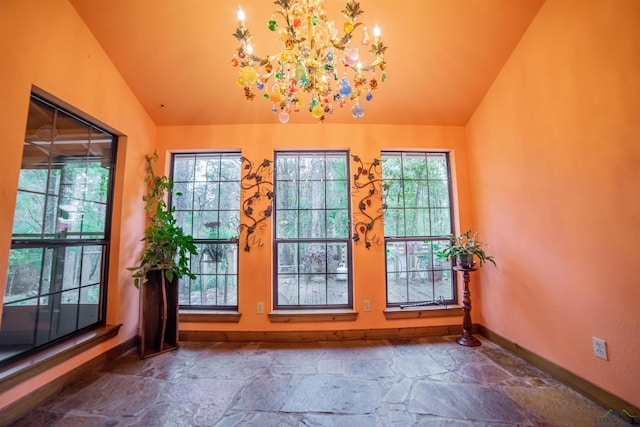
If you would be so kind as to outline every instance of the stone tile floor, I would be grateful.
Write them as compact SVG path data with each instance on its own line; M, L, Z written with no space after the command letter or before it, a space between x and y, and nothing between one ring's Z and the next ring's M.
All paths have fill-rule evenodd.
M301 343L203 343L183 342L178 350L143 360L132 350L113 363L106 371L95 372L66 387L52 399L44 403L13 425L20 426L254 426L258 427L303 426L340 426L357 427L394 426L590 426L609 409L601 407L500 347L482 338L482 347L466 348L455 343L455 337L421 339Z

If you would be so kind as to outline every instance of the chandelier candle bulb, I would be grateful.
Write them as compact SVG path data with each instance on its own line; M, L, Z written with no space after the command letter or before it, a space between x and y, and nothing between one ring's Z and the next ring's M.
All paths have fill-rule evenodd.
M246 17L244 10L242 8L238 8L237 15L237 17L240 27L243 28L245 27L245 23Z
M373 32L375 43L371 44L367 28L360 19L364 12L357 0L348 0L342 11L343 19L335 21L328 19L323 0L280 0L274 3L279 10L274 11L267 23L268 29L275 33L282 46L280 51L263 57L255 55L250 41L253 36L246 27L246 15L241 7L237 11L238 27L233 35L241 45L231 62L233 66L239 68L237 82L249 102L256 97L254 90L263 91L262 98L269 101L273 112L277 113L281 123L286 123L292 113L307 111L316 119L321 122L334 111L334 105L341 107L352 104L352 117L357 118L363 117L364 109L357 101L361 95L368 100L372 99L371 91L377 90L376 69L380 69L382 82L386 81L384 54L387 48L380 40L381 29L376 25ZM364 50L372 55L371 60L364 59ZM358 49L357 44L366 47L361 54ZM342 79L338 78L338 69L342 75ZM345 32L340 34L339 27Z
M377 24L374 28L374 42L377 43L379 42L379 39L381 35L381 31L379 26Z

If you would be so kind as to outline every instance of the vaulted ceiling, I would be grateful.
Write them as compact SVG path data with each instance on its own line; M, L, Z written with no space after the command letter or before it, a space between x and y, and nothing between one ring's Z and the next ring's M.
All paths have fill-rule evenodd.
M239 45L232 35L237 27L236 11L239 5L247 12L246 25L254 35L253 44L257 53L275 53L278 49L274 34L267 29L267 22L276 8L271 0L69 0L118 69L129 86L157 125L186 125L279 123L270 103L258 97L252 102L246 102L242 88L236 84L239 69L232 66L231 60ZM353 119L348 109L337 109L333 115L328 115L325 123L465 125L545 0L358 0L363 13L361 20L371 27L380 25L383 43L389 47L386 54L388 80L374 93L374 99L364 105L366 110L364 118ZM345 0L325 0L329 19L341 23ZM313 123L317 121L305 110L291 118L290 123Z

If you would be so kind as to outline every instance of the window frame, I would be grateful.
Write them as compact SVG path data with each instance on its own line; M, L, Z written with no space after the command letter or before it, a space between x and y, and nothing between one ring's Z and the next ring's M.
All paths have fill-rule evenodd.
M192 228L191 232L186 233L193 236L193 242L198 248L198 257L200 258L204 255L200 249L200 245L213 245L217 248L221 246L235 246L236 257L235 262L235 274L226 273L221 275L216 271L215 277L222 276L225 280L229 277L235 277L236 288L235 305L187 304L179 304L179 312L214 311L224 311L237 312L239 305L239 255L240 251L239 246L239 234L226 238L199 238L195 237ZM171 153L170 171L170 175L174 185L174 191L169 196L169 208L174 209L174 193L177 191L174 184L187 183L194 183L197 181L175 181L175 161L177 157L186 156L194 156L193 160L197 162L198 156L217 156L221 161L224 156L230 157L237 154L238 166L238 174L237 181L239 197L238 201L238 205L235 210L240 214L240 207L242 195L241 181L242 169L242 154L240 150L234 150L232 151L201 151L177 152ZM179 280L179 287L186 286L190 289L192 279L184 277ZM175 212L196 212L195 208L190 210L181 210ZM206 181L214 183L229 182L235 181ZM219 219L220 208L219 203L217 211ZM193 254L190 257L190 267L193 260ZM240 217L238 217L239 222L238 227L240 226ZM189 293L191 299L191 289Z
M351 166L349 149L343 150L279 150L274 152L274 178L273 223L273 237L272 241L273 261L272 297L274 310L305 311L353 309L353 300L354 288L352 272L353 268L352 254L353 250L351 223L351 196L352 192L351 183ZM310 155L322 155L325 159L325 166L324 175L326 178L326 155L339 154L344 157L346 172L345 180L346 186L346 213L348 220L347 232L345 238L302 238L298 236L294 238L279 238L277 228L279 214L278 203L279 194L277 172L279 155L293 155L301 156ZM317 304L313 305L291 304L282 304L279 300L278 284L279 274L279 252L277 247L281 244L322 244L326 245L335 244L344 244L347 252L344 256L346 271L347 300L345 304ZM328 263L325 254L325 270L324 274L327 288L330 274L328 270ZM326 205L326 196L322 210L326 211L330 209ZM300 212L299 201L295 212ZM298 184L297 189L297 195L300 196L300 189ZM298 289L301 285L298 278ZM335 272L336 280L339 273ZM326 194L326 185L324 196ZM299 247L297 256L299 256ZM300 273L298 269L298 277Z
M408 236L406 230L406 214L403 215L405 223L403 236L388 236L385 231L384 237L385 259L385 299L387 309L422 307L432 307L454 305L458 303L458 285L457 275L453 269L453 263L448 261L448 268L441 271L448 271L451 278L451 299L435 298L433 300L417 301L389 302L389 269L387 251L389 243L404 243L406 248L410 242L428 242L431 249L432 262L435 257L432 244L436 242L448 242L450 237L454 232L455 210L453 200L453 184L451 168L451 157L449 151L419 150L382 150L381 155L382 171L384 167L384 157L389 154L398 155L402 158L406 154L421 154L426 158L431 154L444 156L446 164L446 177L447 181L449 222L450 230L448 234L440 235L426 235ZM431 268L424 271L433 273L442 270L434 268L433 263ZM383 198L386 202L384 171L383 172ZM401 171L403 176L402 181L404 189L404 167ZM425 180L428 190L428 170ZM404 273L416 272L407 268ZM431 279L431 284L435 287L435 281ZM406 206L401 210L406 213Z
M52 109L51 128L56 129L57 120L60 115L66 120L72 120L87 127L87 142L91 144L93 133L110 136L109 168L104 197L104 202L81 199L85 202L103 204L104 208L103 228L100 232L83 231L76 237L60 237L46 231L47 224L43 222L40 234L35 238L29 238L28 235L12 233L10 251L25 249L42 250L39 282L36 308L33 340L30 348L0 359L0 366L4 366L26 358L65 341L106 325L107 305L112 228L113 203L117 170L117 154L119 143L119 136L116 131L40 89L33 86L29 99L29 118L31 113L33 99ZM62 283L54 285L55 281L50 282L51 287L43 290L43 281L47 280L44 273L51 274L56 268L53 254L47 262L47 251L57 251L64 249L80 252L80 272L85 266L81 265L86 254L84 249L96 246L101 247L100 257L96 264L98 279L97 283L83 285L82 278L70 288L64 288ZM53 311L48 317L48 338L40 343L39 317L47 311L40 311L43 299L48 306L65 304L62 300L62 292L77 291L75 328L52 338ZM82 290L99 284L97 309L95 320L83 325L81 321ZM42 192L47 206L50 202L49 197L56 196L59 200L63 200L62 185L70 185L60 181L57 185L57 190L52 190L49 183L53 169L51 155L47 153L47 187ZM87 161L86 154L82 156L70 155L64 157L64 164ZM3 306L3 318L7 313L7 289L1 296ZM14 206L14 216L17 208L18 197L21 192L37 194L39 192L27 191L16 188L16 206ZM103 237L82 238L82 234L101 234ZM11 268L11 258L6 266L8 276ZM56 147L55 137L51 137L50 146ZM20 162L25 162L23 152ZM59 210L63 205L57 204ZM20 171L26 169L21 166ZM61 256L68 256L66 252Z

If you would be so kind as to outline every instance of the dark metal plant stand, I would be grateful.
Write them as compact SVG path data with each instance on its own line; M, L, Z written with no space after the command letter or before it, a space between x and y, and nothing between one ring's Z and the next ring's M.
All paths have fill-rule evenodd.
M472 271L477 271L478 267L466 268L456 266L452 268L456 271L463 272L464 289L463 292L463 335L456 339L457 343L464 346L473 347L481 346L481 342L472 334L471 305L470 290L469 291L470 273Z

